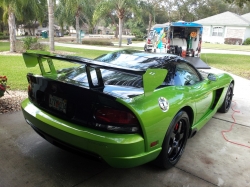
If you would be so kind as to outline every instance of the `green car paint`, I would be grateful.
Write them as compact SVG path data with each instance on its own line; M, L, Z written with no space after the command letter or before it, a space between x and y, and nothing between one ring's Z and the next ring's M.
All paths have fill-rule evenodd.
M212 117L217 111L217 110L221 105L224 99L227 89L228 84L226 84L222 94L218 103L212 110L207 106L211 106L211 102L198 102L200 99L189 90L192 90L192 86L184 87L169 87L161 89L155 91L153 95L147 97L143 97L137 98L132 103L127 103L119 99L119 101L135 112L141 124L144 136L145 140L146 151L157 149L161 147L167 130L170 124L174 117L179 111L188 107L192 112L194 119L191 128L193 129L200 130ZM164 112L159 108L158 103L158 98L166 95L164 92L168 93L165 99L168 99L171 110ZM208 80L204 80L205 84L211 92L213 98L215 93L212 91L213 87L216 82L212 82ZM155 141L159 142L156 146L152 147L150 146L152 142L156 142ZM227 81L231 78L225 74L223 78ZM206 110L199 110L203 108L209 108ZM201 97L207 97L205 94L204 96Z
M208 122L221 106L224 100L229 84L233 81L232 77L226 74L219 74L216 81L212 81L206 78L200 82L193 85L183 86L171 86L156 88L162 83L168 72L166 69L148 69L142 72L130 68L125 71L141 74L143 77L143 87L144 93L131 98L125 98L117 97L115 101L126 107L135 115L139 122L142 133L126 134L102 131L78 125L63 119L61 119L45 111L32 103L30 99L27 99L22 102L22 108L23 114L27 122L36 129L40 130L49 136L54 137L60 142L64 142L77 149L84 150L99 156L111 166L121 168L127 168L137 166L153 160L160 154L165 136L169 126L178 112L182 110L186 111L189 115L191 127L190 132L199 130ZM43 54L37 52L33 53L23 53L24 60L27 67L32 67L38 64L44 77L56 80L58 76L56 69L52 63L53 56L49 54ZM159 98L164 97L168 102L170 108L164 112L159 105ZM42 66L47 62L50 68L50 72L46 72ZM104 63L100 66L107 68L118 68L118 66L109 66ZM93 66L99 66L100 64L94 62ZM63 58L59 54L58 58Z
M27 99L22 102L22 108L25 119L28 120L28 123L34 125L42 131L51 136L55 136L56 134L57 139L63 142L66 142L72 146L98 155L111 166L116 167L125 168L143 164L150 161L157 157L161 149L153 150L149 152L145 151L145 145L144 140L142 136L138 134L117 134L105 132L101 132L96 130L84 127L81 127L58 118L43 111L35 106Z

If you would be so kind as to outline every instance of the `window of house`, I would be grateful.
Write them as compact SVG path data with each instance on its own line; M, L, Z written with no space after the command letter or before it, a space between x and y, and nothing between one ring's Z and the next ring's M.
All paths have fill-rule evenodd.
M223 36L223 27L213 27L212 36Z

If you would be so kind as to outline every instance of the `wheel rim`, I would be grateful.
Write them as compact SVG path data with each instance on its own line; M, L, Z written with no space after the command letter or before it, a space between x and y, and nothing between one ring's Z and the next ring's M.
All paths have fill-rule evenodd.
M226 110L228 110L230 108L233 95L233 89L230 87L228 91L226 96L225 101Z
M172 132L169 140L168 149L168 157L170 161L175 161L181 153L183 150L185 144L187 133L186 129L186 125L185 120L182 119L177 122L172 130Z

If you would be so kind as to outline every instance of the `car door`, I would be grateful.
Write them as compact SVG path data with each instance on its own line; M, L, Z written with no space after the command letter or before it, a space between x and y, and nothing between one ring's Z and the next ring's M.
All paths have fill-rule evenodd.
M176 68L175 79L174 77L175 85L177 85L184 86L188 88L187 90L188 90L191 101L193 101L195 105L195 113L196 113L194 121L195 122L199 121L209 110L212 104L213 98L213 92L209 86L207 80L204 80L196 69L190 65L186 63L179 63L181 64L177 64Z

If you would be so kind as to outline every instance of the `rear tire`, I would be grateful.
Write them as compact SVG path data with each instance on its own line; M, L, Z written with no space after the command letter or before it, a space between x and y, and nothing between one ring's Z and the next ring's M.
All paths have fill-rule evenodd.
M233 94L234 85L232 82L229 86L229 87L226 94L223 102L222 105L218 110L218 112L225 113L227 113L229 110L231 105Z
M162 145L162 150L158 157L156 158L155 163L160 167L166 169L168 169L174 166L179 160L184 150L188 137L189 129L190 127L189 118L186 112L184 111L179 111L172 121L168 129Z

